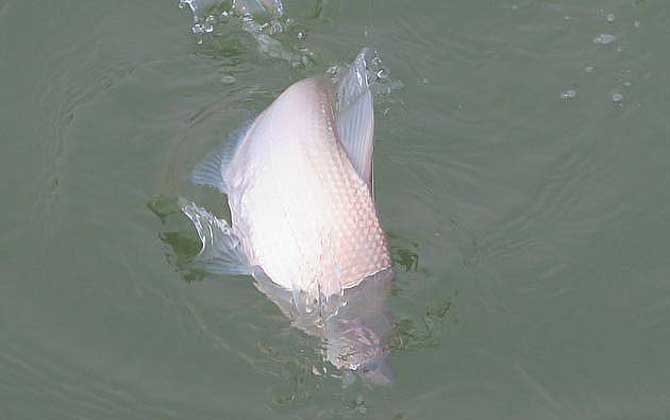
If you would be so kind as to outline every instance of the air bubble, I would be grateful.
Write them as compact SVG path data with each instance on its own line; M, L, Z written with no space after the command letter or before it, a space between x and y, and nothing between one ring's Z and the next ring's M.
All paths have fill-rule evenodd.
M615 21L615 16L613 13L609 13L606 18L607 22L612 23Z
M575 98L577 94L576 90L572 89L567 89L569 90L562 91L560 94L560 98L564 100L568 100L573 99Z
M639 23L641 22L637 20L635 21L634 22L634 27L636 28L640 28L641 23Z
M225 75L221 77L220 81L225 84L232 84L236 82L236 78L234 76L230 75Z
M226 11L223 11L219 16L219 22L223 24L228 23L231 17L230 13Z
M205 29L203 25L199 23L195 23L192 27L192 32L197 35L202 34L205 32Z
M603 45L607 45L611 44L616 41L616 36L611 34L606 33L602 33L593 39L593 42L596 44Z
M624 98L623 94L622 94L618 92L613 92L610 97L612 102L615 104L619 105L623 103Z
M388 73L386 69L384 68L380 68L382 69L377 70L375 74L378 80L380 81L384 81L388 79Z
M594 66L590 66L590 65L585 67L585 72L590 73L591 73L595 70Z
M303 40L307 37L306 36L305 32L301 31L299 31L296 36L297 39L299 40Z

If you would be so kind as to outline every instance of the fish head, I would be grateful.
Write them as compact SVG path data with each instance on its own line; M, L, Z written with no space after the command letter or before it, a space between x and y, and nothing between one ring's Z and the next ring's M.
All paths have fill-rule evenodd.
M346 330L342 331L333 331L326 339L326 359L339 370L354 372L366 382L372 385L390 385L393 381L394 375L389 362L389 349L384 331L378 331L357 321L347 323Z
M390 351L389 340L393 327L393 318L386 306L386 300L388 296L393 276L392 270L385 270L366 278L357 286L346 291L338 311L324 322L326 350L326 359L338 369L351 371L359 375L364 381L374 385L389 385L393 382L394 374L389 362Z

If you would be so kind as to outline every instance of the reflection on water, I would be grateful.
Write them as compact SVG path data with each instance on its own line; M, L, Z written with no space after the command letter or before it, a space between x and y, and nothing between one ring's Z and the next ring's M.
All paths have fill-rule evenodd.
M163 196L156 196L146 205L161 221L163 229L159 234L161 241L170 247L169 251L165 252L167 261L181 274L183 279L189 283L196 281L202 280L206 277L207 273L203 270L196 267L191 264L194 258L200 251L202 245L199 238L194 232L190 235L180 229L179 222L185 223L188 221L179 208L177 199L170 199Z
M326 302L322 302L317 309L313 310L295 305L292 293L276 285L265 276L257 276L256 287L278 306L284 315L291 320L293 326L308 334L322 339L325 359L338 369L356 372L367 382L379 385L387 385L393 383L393 372L388 361L389 351L388 341L393 328L393 320L385 305L393 280L393 270L385 270L367 278L356 287L344 291L342 295L334 296Z

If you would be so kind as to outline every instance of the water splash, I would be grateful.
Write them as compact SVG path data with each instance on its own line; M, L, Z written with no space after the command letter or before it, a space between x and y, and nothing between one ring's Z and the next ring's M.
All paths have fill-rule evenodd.
M372 49L365 49L363 59L365 66L365 76L372 92L377 97L383 97L388 96L404 87L402 81L392 78L389 68L385 65L377 51ZM333 65L326 72L331 78L336 79L345 71L348 69L348 66L343 66Z
M193 18L192 30L198 44L202 44L210 37L224 35L221 31L225 25L232 24L232 28L240 28L254 38L261 54L288 62L294 67L310 65L313 61L313 53L301 44L307 37L306 31L296 29L294 20L285 16L285 9L281 0L179 0L178 4L179 8L191 10ZM297 31L294 39L299 45L288 45L286 39L278 36L288 31Z

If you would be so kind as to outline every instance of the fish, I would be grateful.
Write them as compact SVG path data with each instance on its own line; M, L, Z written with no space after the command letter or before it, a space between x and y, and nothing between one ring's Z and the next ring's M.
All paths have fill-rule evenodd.
M227 144L207 156L193 171L192 179L194 183L213 187L227 196L231 217L231 225L190 201L181 207L183 212L193 223L204 246L197 259L210 271L223 274L243 274L266 277L283 288L317 301L340 293L359 284L365 278L392 266L387 238L374 200L373 163L374 129L373 99L369 86L366 58L370 51L364 48L343 75L334 81L324 76L308 78L291 85L266 109L260 113L234 144Z
M256 287L276 304L295 326L308 334L324 339L326 359L337 368L358 373L373 384L390 384L393 376L389 364L387 339L393 327L392 317L385 308L386 296L395 276L388 242L375 201L373 165L374 131L374 110L367 62L372 53L365 47L350 65L334 77L322 75L301 80L291 85L230 141L217 148L195 166L191 177L194 184L212 187L226 196L230 214L230 223L191 201L180 199L180 209L192 222L203 246L195 261L205 270L217 274L253 276Z

